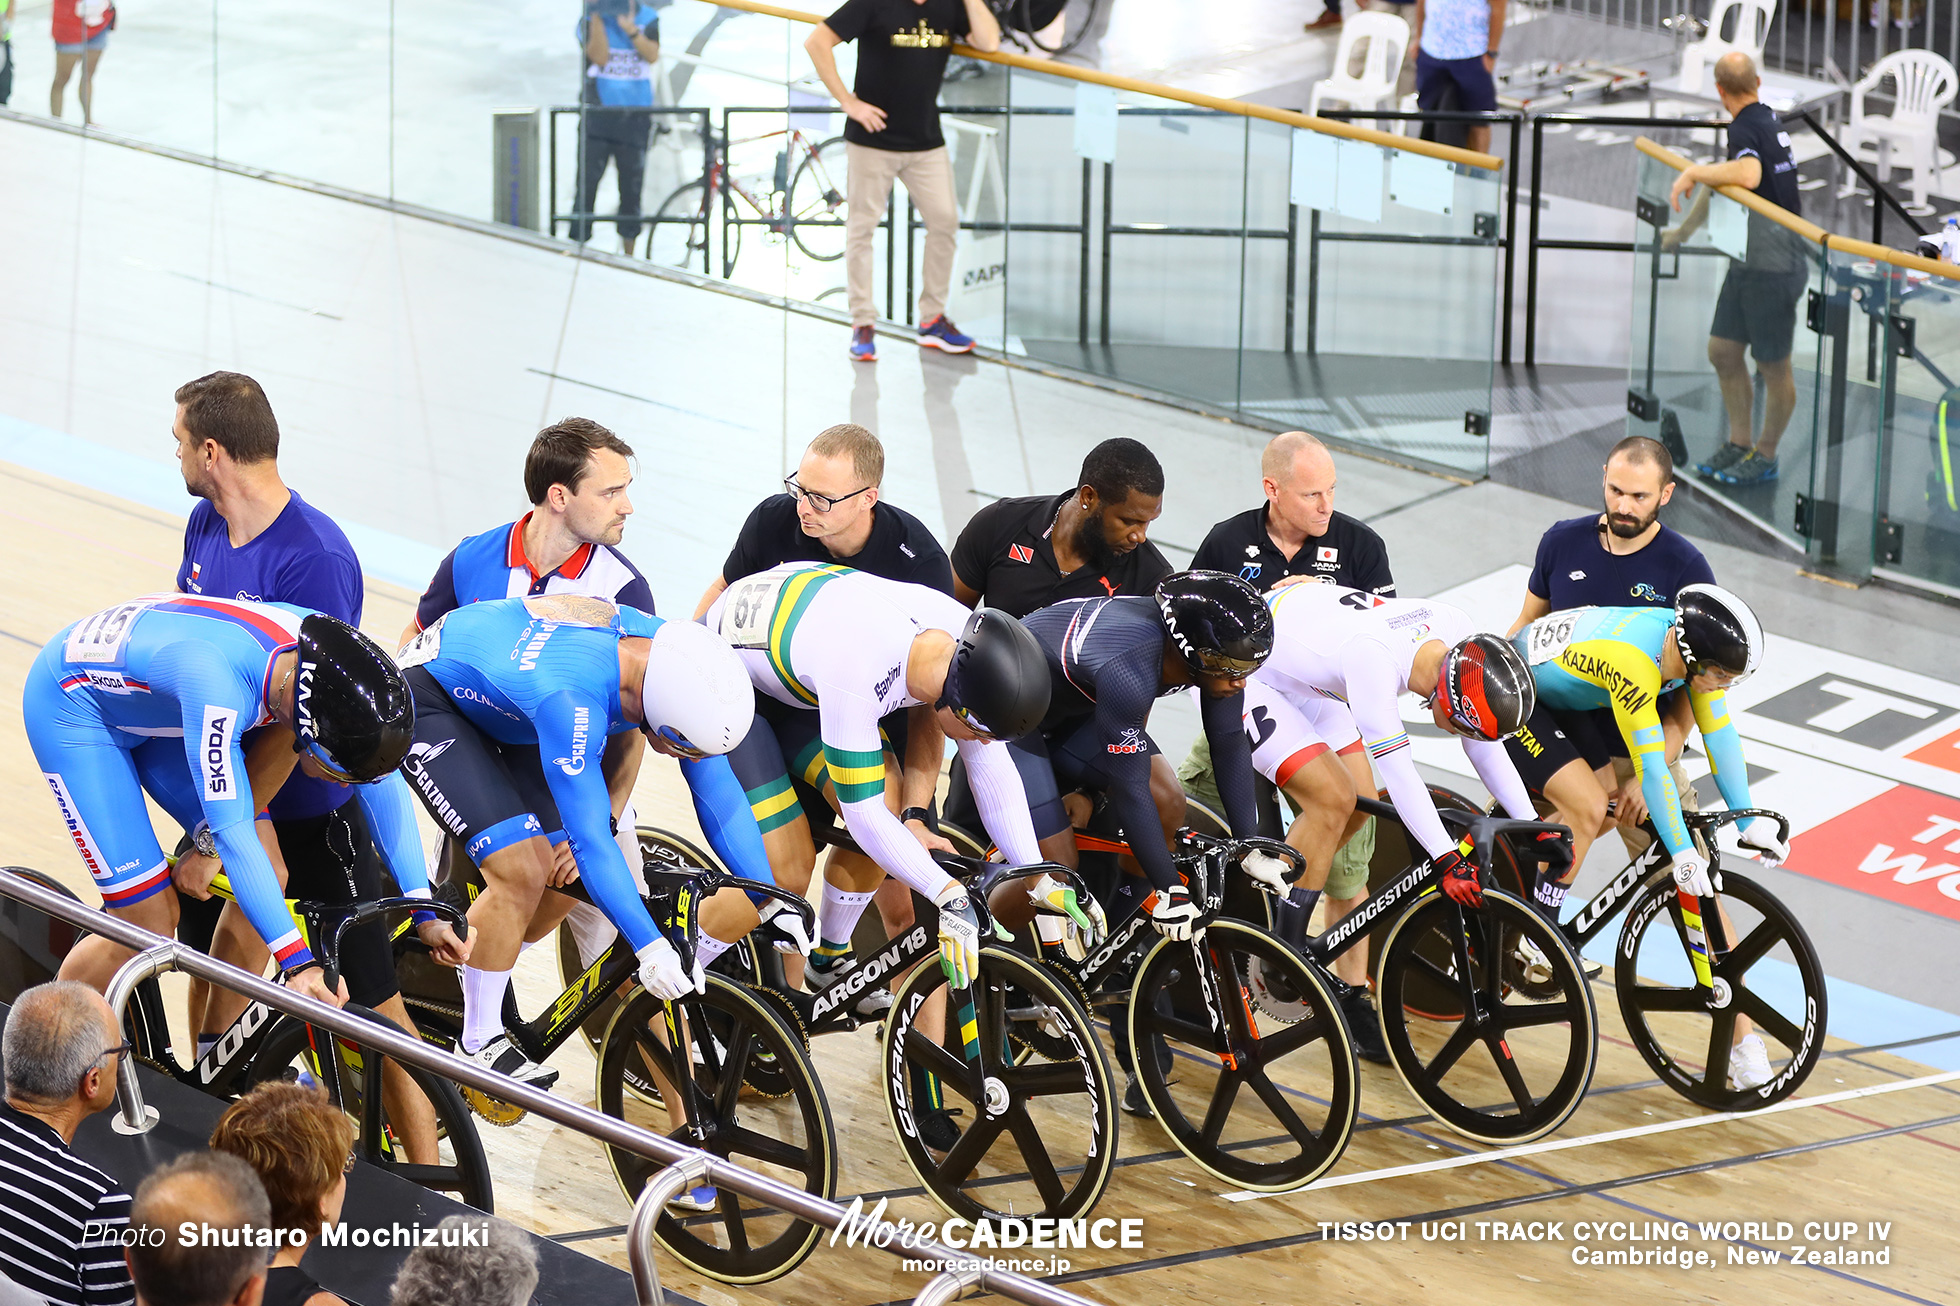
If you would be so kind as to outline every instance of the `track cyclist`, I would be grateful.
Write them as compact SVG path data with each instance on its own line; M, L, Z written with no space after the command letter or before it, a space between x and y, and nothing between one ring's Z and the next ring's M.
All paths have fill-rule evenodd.
M613 829L636 780L641 749L623 746L636 730L654 750L682 759L704 829L729 866L768 883L770 874L740 792L722 757L749 731L752 711L746 678L733 652L709 631L586 595L549 594L474 603L450 611L406 644L400 658L416 705L415 741L402 766L435 821L459 841L482 873L486 888L469 909L476 947L463 979L466 1022L460 1052L489 1067L542 1087L555 1081L556 1072L530 1061L501 1028L505 996L520 948L555 929L570 904L563 894L541 906L545 891L578 880L634 948L644 986L666 1000L701 990L715 940L737 940L757 922L756 910L739 890L726 889L702 907L702 945L691 974L650 917Z
M1292 585L1268 594L1276 629L1274 652L1246 686L1244 725L1255 768L1286 792L1300 810L1286 837L1306 858L1306 870L1285 901L1283 937L1305 928L1324 886L1336 851L1362 824L1355 796L1376 791L1369 759L1379 767L1397 815L1440 873L1442 889L1465 906L1481 903L1480 870L1471 859L1471 845L1450 839L1413 759L1397 699L1406 692L1425 698L1436 726L1460 737L1465 754L1489 790L1515 819L1537 820L1527 790L1500 741L1527 719L1534 701L1533 681L1523 660L1501 636L1475 633L1467 613L1428 599L1388 598L1358 590L1322 585ZM1389 1060L1363 978L1340 997L1359 1053L1374 1061ZM1548 837L1537 851L1564 870L1570 858L1569 843Z
M1174 940L1189 939L1199 912L1172 860L1168 844L1183 821L1184 798L1174 776L1160 786L1151 759L1160 751L1145 731L1154 702L1168 693L1196 684L1220 794L1235 838L1257 833L1253 775L1241 723L1244 681L1268 656L1272 642L1271 614L1255 590L1241 579L1218 572L1186 571L1162 579L1151 597L1121 596L1063 601L1029 614L1024 622L1042 646L1053 693L1039 730L1013 742L1010 751L1026 787L1043 853L1063 865L1079 864L1073 826L1062 798L1062 785L1103 793L1143 874L1147 895L1126 877L1106 891L1111 917L1125 917L1138 898L1158 932ZM1125 1023L1118 1020L1118 1055L1129 1075L1123 1105L1135 1114L1146 1112L1130 1059ZM993 904L1012 928L1028 915L1028 904L1012 910L1006 885ZM1253 851L1245 863L1275 862L1260 872L1278 879L1287 867L1277 859Z
M1732 810L1752 807L1740 736L1729 715L1725 693L1758 669L1766 642L1762 627L1747 605L1731 592L1711 584L1691 584L1678 591L1673 608L1585 607L1540 618L1519 631L1513 643L1530 664L1540 703L1553 715L1610 708L1635 766L1647 811L1673 862L1676 882L1699 899L1713 896L1706 858L1694 843L1681 816L1680 797L1668 769L1657 703L1662 694L1684 683L1721 796ZM1757 1088L1772 1078L1765 1047L1748 1016L1738 1015L1729 1075L1737 1089ZM1773 866L1789 855L1773 819L1756 818L1740 831L1741 844ZM1543 913L1556 919L1575 867L1540 872L1533 898ZM1550 749L1535 760L1514 741L1511 747L1529 781L1542 790L1543 778L1526 761L1541 769L1560 759ZM1706 948L1692 951L1699 981L1708 984ZM1600 787L1610 789L1610 763Z
M221 857L240 907L273 956L286 987L337 1006L346 996L325 986L320 965L302 941L255 823L259 811L241 738L255 727L276 726L292 741L257 778L267 800L297 765L309 776L359 785L366 816L383 843L405 894L424 897L429 892L405 789L391 777L411 741L414 711L404 677L377 644L335 618L293 606L167 593L122 602L69 626L43 649L26 682L22 709L30 743L73 839L111 914L166 938L175 931L178 904L166 859L150 824L141 818L145 791L207 851ZM104 988L131 951L95 935L77 944L62 965L62 976ZM452 931L431 916L421 922L424 941L439 952L458 946Z
M930 851L953 847L932 831L930 810L948 737L954 740L969 775L987 832L1014 866L1041 860L1020 778L1000 741L1031 730L1048 705L1048 673L1040 648L1019 622L994 609L969 610L942 592L832 565L804 563L777 567L734 581L706 613L707 624L737 649L756 692L756 724L730 757L784 886L806 891L816 856L809 823L835 806L863 856L832 859L819 914L820 941L805 974L806 987L822 993L850 975L850 941L855 925L887 872L938 906L941 964L952 986L966 987L979 972L979 926L965 888L931 859ZM907 708L905 758L892 785L879 728L880 717ZM938 1147L957 1135L930 1093L921 1135ZM1075 909L1074 893L1044 878L1042 891L1065 909Z

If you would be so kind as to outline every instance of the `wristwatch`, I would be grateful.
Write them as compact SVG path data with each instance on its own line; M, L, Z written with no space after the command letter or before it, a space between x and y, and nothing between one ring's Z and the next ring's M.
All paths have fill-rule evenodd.
M1485 57L1495 60L1499 57L1499 52L1496 48L1486 50Z
M201 823L192 834L192 842L196 851L206 857L215 858L219 855L215 838L208 825Z
M924 824L928 830L937 833L938 829L937 821L929 808L921 807L908 807L900 813L901 823L908 823L916 819Z

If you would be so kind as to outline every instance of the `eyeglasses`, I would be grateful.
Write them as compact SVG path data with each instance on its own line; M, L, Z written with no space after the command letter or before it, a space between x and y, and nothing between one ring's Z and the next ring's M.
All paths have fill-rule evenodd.
M785 492L798 499L808 501L818 514L827 514L839 504L875 488L869 485L842 496L832 497L805 490L792 475L783 479Z
M350 1174L356 1166L359 1160L359 1153L358 1148L351 1148L344 1161L341 1172L343 1175Z
M134 1051L135 1045L131 1042L125 1042L116 1046L104 1049L97 1058L98 1062L111 1056L119 1056Z

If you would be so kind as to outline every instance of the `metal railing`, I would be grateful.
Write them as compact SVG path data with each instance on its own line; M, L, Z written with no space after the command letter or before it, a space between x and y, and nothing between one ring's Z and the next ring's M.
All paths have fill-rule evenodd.
M138 952L119 970L106 991L120 1029L127 1000L141 981L176 970L219 986L410 1065L516 1105L564 1127L663 1164L636 1200L628 1234L630 1263L640 1306L663 1306L664 1298L652 1252L654 1225L667 1200L689 1185L710 1182L797 1218L833 1230L850 1220L868 1244L893 1257L934 1260L966 1267L939 1273L916 1297L921 1306L941 1306L973 1286L1034 1306L1091 1306L1086 1299L917 1235L889 1221L849 1213L843 1206L450 1055L443 1054L390 1025L378 1025L214 959L186 945L157 936L14 873L14 868L0 868L0 894ZM156 1125L159 1114L145 1103L136 1073L118 1075L118 1132L143 1134Z

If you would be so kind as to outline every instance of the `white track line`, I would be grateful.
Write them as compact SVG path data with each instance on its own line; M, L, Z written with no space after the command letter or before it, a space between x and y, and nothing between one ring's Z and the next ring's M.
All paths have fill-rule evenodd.
M1808 1107L1813 1107L1960 1080L1960 1070L1806 1098L1794 1098L1756 1110L1697 1116L1573 1138L1535 1142L1497 1151L1470 1154L1332 1177L1293 1192L1316 1192L1332 1188L1440 1171L1717 1124L1733 1120L1745 1120ZM1228 1201L1243 1202L1290 1194L1240 1191L1221 1195Z

